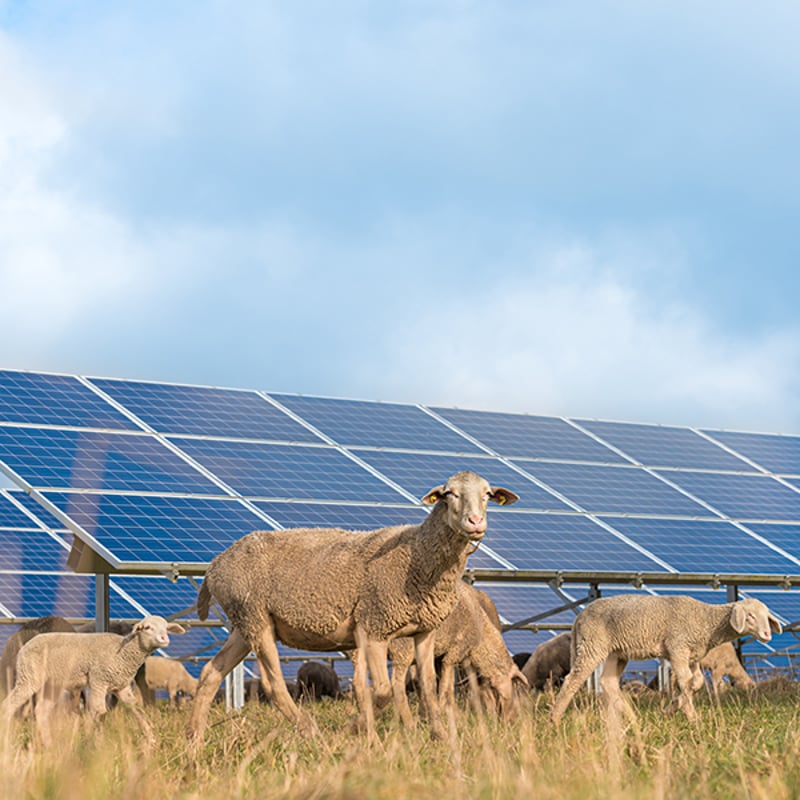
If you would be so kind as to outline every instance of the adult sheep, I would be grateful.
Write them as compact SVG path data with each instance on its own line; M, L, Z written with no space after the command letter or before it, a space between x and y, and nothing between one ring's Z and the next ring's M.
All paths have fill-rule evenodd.
M475 690L479 679L485 682L492 705L507 719L514 710L513 681L527 687L527 681L514 663L491 612L495 607L491 603L490 612L486 611L488 595L460 580L457 585L457 603L451 612L434 631L434 656L441 661L441 672L439 680L439 703L452 709L454 705L454 682L455 668L461 665ZM406 678L415 656L414 640L409 637L400 637L391 641L388 650L392 663L391 677L395 706L404 724L411 725L411 716L406 693Z
M571 635L570 631L565 631L540 644L536 647L523 667L522 671L528 681L531 690L542 691L549 685L555 688L561 685L565 677L570 672L571 646Z
M514 503L519 497L508 489L493 486L472 471L458 472L422 497L422 503L433 508L422 523L357 532L325 528L304 528L279 531L256 531L240 539L212 561L198 595L198 617L206 619L213 596L230 619L232 630L221 650L203 669L187 730L188 739L196 744L202 739L214 694L223 677L253 650L272 701L291 722L304 723L301 713L287 691L281 670L276 640L299 650L334 651L358 649L354 665L353 686L358 706L358 726L374 736L373 692L378 708L392 701L387 664L388 641L399 636L413 636L421 675L421 698L434 736L444 735L435 695L432 631L456 605L456 584L461 579L467 558L487 531L486 511L489 500L502 505ZM372 678L372 694L367 683L368 671Z
M335 699L341 698L341 690L338 676L333 667L327 664L315 661L306 661L299 667L296 678L296 697L301 700L316 701L320 700L324 697Z
M49 717L58 698L66 691L75 693L86 688L90 690L88 710L96 720L107 712L106 696L113 691L122 702L130 705L144 733L149 734L149 725L137 704L138 700L131 686L135 674L148 655L155 650L169 645L169 633L183 633L184 629L177 623L169 623L159 616L149 616L134 625L131 634L125 637L110 633L43 633L27 642L17 656L17 682L3 704L8 723L25 704L35 699L35 718L38 732L44 746L50 745Z
M161 656L148 656L144 662L144 679L148 691L153 693L160 689L167 691L169 698L169 704L174 707L179 705L181 696L184 700L193 697L196 691L198 680L192 676L181 662L175 659Z
M605 703L614 708L626 709L618 681L628 661L663 657L670 661L679 687L678 706L692 722L697 718L691 695L704 684L698 661L713 647L741 636L751 635L763 642L769 641L773 632L780 633L782 629L779 621L762 602L751 598L727 604L708 604L687 596L620 595L593 601L575 618L572 632L571 659L572 667L563 684L550 713L555 723L561 718L571 699L593 671L605 661L601 682Z

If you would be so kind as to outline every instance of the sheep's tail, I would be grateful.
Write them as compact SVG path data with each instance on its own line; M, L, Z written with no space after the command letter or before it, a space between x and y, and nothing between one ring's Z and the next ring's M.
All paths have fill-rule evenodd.
M210 602L212 597L211 592L205 579L204 580L198 593L197 606L197 611L199 619L204 621L208 618Z

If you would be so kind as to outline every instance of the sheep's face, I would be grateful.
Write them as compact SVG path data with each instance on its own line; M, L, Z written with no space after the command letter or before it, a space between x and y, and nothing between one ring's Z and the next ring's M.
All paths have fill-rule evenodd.
M150 652L169 645L169 633L177 633L181 634L185 632L183 627L176 623L168 623L164 618L157 616L149 616L137 623L133 628L133 635L137 635L143 648Z
M734 630L741 635L751 635L763 642L769 641L773 633L779 634L783 631L779 620L772 614L763 602L750 598L736 603L732 606L730 623Z
M513 491L500 487L492 487L485 479L470 471L463 471L449 478L445 485L436 487L428 492L421 500L427 505L432 505L440 501L447 504L448 525L453 530L458 532L471 541L479 541L485 533L487 526L486 512L489 500L503 506L516 502L519 498Z

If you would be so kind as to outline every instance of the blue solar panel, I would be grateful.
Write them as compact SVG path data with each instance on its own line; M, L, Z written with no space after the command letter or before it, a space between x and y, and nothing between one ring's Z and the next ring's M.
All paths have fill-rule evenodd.
M623 452L637 462L647 466L661 466L687 468L737 470L748 470L748 464L689 429L649 425L580 420L579 424Z
M507 457L581 461L601 463L620 463L626 461L613 451L560 418L520 414L450 409L438 407L434 409L438 414L481 442L499 455Z
M664 474L672 481L712 506L722 514L732 519L750 519L795 520L800 519L800 493L792 490L771 477L764 475L751 475L678 471Z
M0 427L0 459L32 486L61 489L100 489L131 492L146 491L223 494L218 487L152 436L120 433L54 429Z
M606 521L631 539L663 559L680 572L787 574L800 572L800 566L729 523L700 520L676 520L633 518L608 518Z
M690 516L711 515L699 505L676 490L639 468L635 467L606 467L594 465L574 465L539 462L528 462L516 461L519 466L563 495L584 510L593 513L615 513L683 515Z
M402 500L401 495L335 448L325 446L321 447L259 444L239 441L205 440L180 438L171 440L186 453L215 474L236 491L247 497L356 501L395 502Z
M422 506L403 506L350 505L323 503L254 501L254 505L268 515L284 528L301 527L335 527L350 530L367 530L394 525L417 524L425 518L426 512Z
M800 436L776 435L725 431L705 430L706 434L749 459L768 471L782 475L795 475L800 476Z
M94 378L91 382L118 402L155 430L162 433L209 435L288 442L321 442L317 436L253 391L176 385Z
M69 550L64 545L64 540L54 538L43 530L29 530L0 528L0 552L2 552L2 568L6 570L39 570L54 571L65 570ZM4 599L0 595L0 603Z
M426 413L416 406L387 403L331 399L278 394L271 393L271 397L297 414L338 443L346 447L363 446L461 453L482 452L475 445Z
M256 529L269 529L269 525L238 502L195 497L106 495L48 492L43 495L64 512L120 561L169 563L176 562L207 562L238 538Z
M521 498L514 508L529 508L543 510L564 510L568 507L559 500L524 477L499 460L491 457L463 456L359 450L357 455L390 479L405 488L416 497L421 498L432 488L444 484L449 477L462 470L472 470L488 480L491 485L504 487L518 494Z
M7 493L15 502L21 505L31 514L44 526L53 530L66 530L67 528L65 524L55 516L48 511L36 500L25 492L18 490L9 490Z
M0 573L0 597L4 606L16 617L38 617L52 614L68 618L94 617L94 577L89 575L77 575L70 573Z
M800 523L795 522L790 524L769 524L749 523L746 525L747 529L752 531L788 553L796 558L800 559ZM797 574L797 569L793 571Z
M517 512L510 510L499 510L490 515L488 532L485 538L486 544L518 569L557 570L664 571L664 567L615 536L584 516L576 514L536 514Z
M18 423L40 425L56 425L118 429L138 429L137 426L75 377L0 370L0 423Z
M34 520L18 507L10 498L7 494L0 492L0 528L33 528L35 529L39 527Z
M110 614L112 618L123 616L123 609L116 604L127 603L123 598L127 595L148 613L168 617L181 613L181 618L197 617L195 611L183 613L196 603L198 590L187 578L183 577L174 582L163 576L119 576L111 578L111 588L115 590L110 599Z

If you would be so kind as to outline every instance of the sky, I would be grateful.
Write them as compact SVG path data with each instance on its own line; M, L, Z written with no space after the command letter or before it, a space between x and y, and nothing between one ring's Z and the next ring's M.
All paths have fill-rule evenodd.
M800 235L800 48L800 5L784 2L477 0L294 2L136 2L0 0L0 367L548 415L800 434Z

